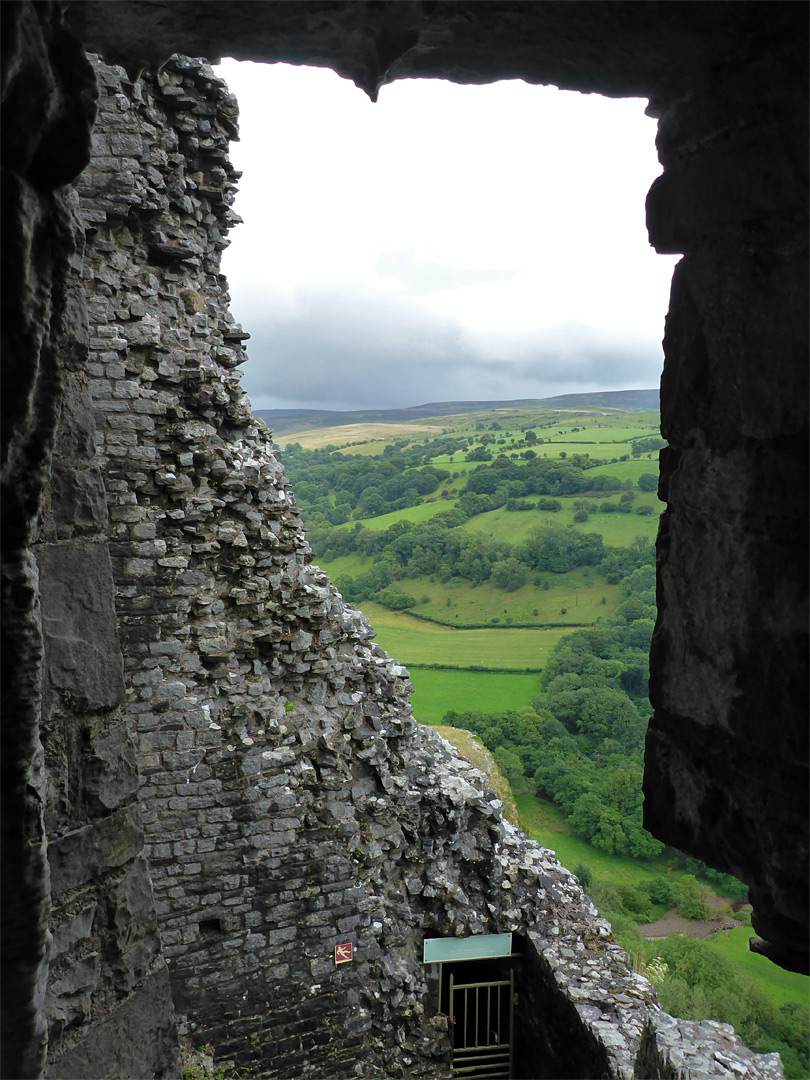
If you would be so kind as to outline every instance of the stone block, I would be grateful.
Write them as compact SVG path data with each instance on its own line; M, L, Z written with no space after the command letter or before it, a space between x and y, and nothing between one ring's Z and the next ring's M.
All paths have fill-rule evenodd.
M109 1015L93 1023L70 1048L50 1059L45 1071L46 1080L84 1080L89 1077L103 1077L107 1080L131 1080L135 1077L173 1076L179 1073L179 1046L167 968L162 961L137 990Z
M91 758L85 772L85 785L89 794L93 795L104 811L114 810L134 799L137 794L139 779L135 751L126 724L122 723L91 739Z
M37 550L36 556L40 574L41 604L47 678L51 688L68 692L91 708L109 708L119 703L124 697L123 663L119 645L114 604L114 587L109 553L106 543L77 540L58 545L44 545Z
M57 896L69 889L93 880L107 871L124 865L139 854L143 846L143 836L136 807L129 806L105 818L73 831L50 843L48 847L48 857L50 865L52 895Z

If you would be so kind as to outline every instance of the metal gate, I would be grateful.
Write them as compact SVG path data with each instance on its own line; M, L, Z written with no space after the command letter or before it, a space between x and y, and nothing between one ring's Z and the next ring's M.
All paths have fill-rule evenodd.
M450 978L450 994L449 1015L454 1018L452 1066L453 1076L470 1080L511 1080L513 1061L514 995L514 973L510 971L508 980L476 983L456 983L451 973Z

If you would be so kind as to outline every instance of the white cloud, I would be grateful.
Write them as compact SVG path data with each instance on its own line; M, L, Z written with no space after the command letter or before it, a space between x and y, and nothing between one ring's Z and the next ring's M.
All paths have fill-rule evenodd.
M659 170L654 149L655 122L644 116L642 100L615 101L511 81L485 86L461 86L439 81L408 80L383 88L377 105L331 71L225 61L220 70L240 101L242 141L233 147L233 159L244 172L236 208L244 219L224 260L237 316L253 335L243 381L256 407L272 407L277 400L374 406L417 404L422 387L436 387L429 400L556 394L562 378L572 390L598 377L602 388L658 384L663 326L673 259L653 254L644 224L644 195Z

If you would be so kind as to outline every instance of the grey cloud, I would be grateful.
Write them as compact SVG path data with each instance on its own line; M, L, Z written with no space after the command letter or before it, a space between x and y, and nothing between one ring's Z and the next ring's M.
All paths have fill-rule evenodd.
M271 302L259 311L251 306L237 309L237 316L252 335L243 383L255 408L304 407L335 409L391 408L444 400L492 400L550 396L566 392L656 385L660 372L660 359L636 343L601 342L600 331L580 327L566 335L557 330L510 341L508 357L496 355L492 343L487 350L466 337L456 322L423 309L416 300L370 291L362 295L351 289L308 287L298 292L298 314L292 318L273 318Z

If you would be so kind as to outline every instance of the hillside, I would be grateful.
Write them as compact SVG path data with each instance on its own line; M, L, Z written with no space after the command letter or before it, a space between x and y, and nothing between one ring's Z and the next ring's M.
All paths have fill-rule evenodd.
M521 399L505 401L472 401L431 403L398 409L386 409L341 411L298 409L256 410L254 414L265 422L277 437L314 428L342 426L352 424L385 423L402 423L407 421L524 406L543 406L552 408L603 407L636 410L658 410L659 390L650 389L613 391L563 395L544 399Z

